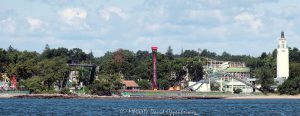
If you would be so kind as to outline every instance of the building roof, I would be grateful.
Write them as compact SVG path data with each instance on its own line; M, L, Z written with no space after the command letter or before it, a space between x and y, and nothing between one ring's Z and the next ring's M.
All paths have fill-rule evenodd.
M228 68L224 71L229 72L250 72L250 68L244 67L242 68Z
M126 87L139 87L139 86L135 81L131 80L122 80L122 83L125 84Z

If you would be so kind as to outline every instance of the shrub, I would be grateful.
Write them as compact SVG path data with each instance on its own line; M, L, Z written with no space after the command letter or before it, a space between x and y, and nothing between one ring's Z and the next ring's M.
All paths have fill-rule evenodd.
M238 94L242 92L242 89L238 88L234 88L234 90L233 90L235 94Z
M61 89L60 93L63 94L71 94L70 89L68 88L64 88L62 89Z

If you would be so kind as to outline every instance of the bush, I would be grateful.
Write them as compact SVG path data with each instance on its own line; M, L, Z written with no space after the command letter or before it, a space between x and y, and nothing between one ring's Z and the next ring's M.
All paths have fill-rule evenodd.
M211 83L211 91L219 91L220 89L219 90L220 86L219 83L213 82L215 83Z
M296 78L291 77L287 79L282 85L278 86L278 91L280 94L284 94L295 95L300 93L300 77L294 77Z
M164 90L168 90L170 88L170 84L168 80L164 79L158 79L158 83L159 89Z
M234 90L234 94L238 94L242 92L242 89L238 88L234 88L233 92Z
M110 96L112 93L111 94L112 87L111 89L112 84L110 82L106 81L95 80L89 87L89 89L91 93L91 94L102 95Z
M62 89L61 89L60 93L63 94L71 94L70 89L68 88L64 88Z

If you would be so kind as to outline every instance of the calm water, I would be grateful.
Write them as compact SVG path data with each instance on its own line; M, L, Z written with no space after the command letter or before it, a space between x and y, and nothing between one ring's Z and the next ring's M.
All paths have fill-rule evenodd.
M68 115L100 115L107 116L112 115L116 116L123 115L240 115L242 116L247 115L254 116L267 115L269 116L300 115L300 100L220 100L222 99L214 100L103 100L95 99L97 100L89 99L0 99L0 115Z

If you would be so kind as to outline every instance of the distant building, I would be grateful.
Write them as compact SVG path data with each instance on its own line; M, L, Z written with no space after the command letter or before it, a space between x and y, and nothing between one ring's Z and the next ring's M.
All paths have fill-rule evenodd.
M123 89L128 90L138 90L141 88L139 86L135 81L131 80L122 80L122 82L124 85Z
M277 51L277 76L275 80L279 83L277 84L282 84L289 76L289 51L287 45L287 41L284 35L284 32L281 32L281 38L279 40Z
M255 78L250 78L250 68L245 66L247 65L243 62L223 61L219 61L210 59L206 59L207 61L206 65L204 67L205 70L207 71L211 70L210 74L206 74L204 78L210 78L210 83L214 81L220 84L220 91L231 92L233 92L233 90L238 88L242 90L242 92L246 92L247 93L251 92L255 92L255 91L250 85L254 84L256 80ZM211 89L206 86L204 86L204 88L201 87L198 89L203 91L207 90Z

